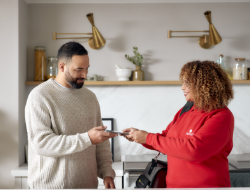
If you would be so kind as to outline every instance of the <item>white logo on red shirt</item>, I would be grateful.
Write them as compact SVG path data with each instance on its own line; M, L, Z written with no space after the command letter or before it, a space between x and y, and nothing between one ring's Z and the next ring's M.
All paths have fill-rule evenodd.
M193 132L192 134L192 129L189 129L191 130L187 133L185 134L188 135L193 136L194 134Z

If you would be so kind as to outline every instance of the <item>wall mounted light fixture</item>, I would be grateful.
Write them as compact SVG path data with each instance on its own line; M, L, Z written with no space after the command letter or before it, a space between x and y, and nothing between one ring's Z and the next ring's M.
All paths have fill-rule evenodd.
M174 31L169 30L168 33L168 38L176 38L195 37L199 37L199 44L202 48L207 49L211 47L213 45L219 44L222 40L221 36L219 34L215 28L211 21L211 11L206 11L204 14L209 23L209 31L206 30L202 31ZM210 33L200 36L172 36L172 33L174 32L205 32Z
M99 31L96 27L94 23L94 20L93 13L90 13L86 15L92 26L92 33L59 33L53 32L53 40L62 39L84 39L89 38L89 42L88 40L89 46L93 49L99 49L103 46L105 45L106 41L103 37ZM89 37L78 37L62 38L58 38L57 35L93 35Z

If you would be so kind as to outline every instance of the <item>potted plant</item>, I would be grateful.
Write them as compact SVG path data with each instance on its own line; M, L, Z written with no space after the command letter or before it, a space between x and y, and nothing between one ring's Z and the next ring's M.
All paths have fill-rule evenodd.
M145 71L141 70L142 63L143 61L143 57L138 51L138 47L133 47L133 50L134 56L130 57L129 55L125 54L125 58L127 59L135 65L136 69L137 70L133 71L133 81L143 81L144 79L144 72Z

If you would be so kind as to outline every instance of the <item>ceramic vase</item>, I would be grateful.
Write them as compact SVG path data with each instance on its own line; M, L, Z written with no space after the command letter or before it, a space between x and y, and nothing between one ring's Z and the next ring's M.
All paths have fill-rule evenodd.
M141 70L141 66L136 66L136 68L133 72L133 81L144 81L144 72L145 71Z

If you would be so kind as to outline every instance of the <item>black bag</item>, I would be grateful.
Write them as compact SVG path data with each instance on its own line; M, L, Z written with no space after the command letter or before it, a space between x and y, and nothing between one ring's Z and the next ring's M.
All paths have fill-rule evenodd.
M142 175L140 175L138 179L136 181L135 188L166 188L166 184L167 166L167 162L162 161L157 159L160 153L150 162L149 162L144 171Z

